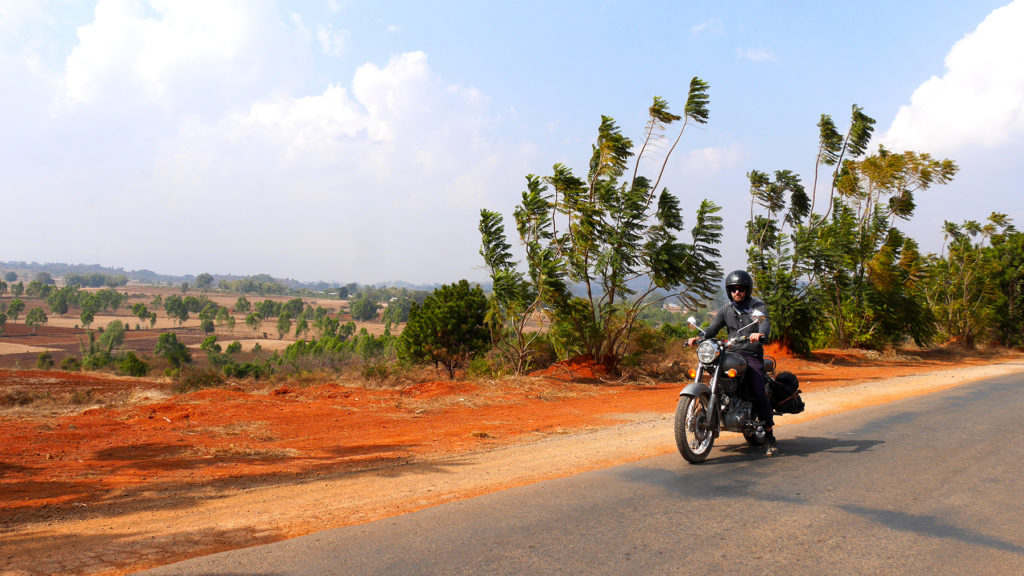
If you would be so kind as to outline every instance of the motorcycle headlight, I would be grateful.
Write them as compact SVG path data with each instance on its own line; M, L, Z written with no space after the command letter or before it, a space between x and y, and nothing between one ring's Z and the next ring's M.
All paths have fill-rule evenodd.
M708 340L703 342L698 346L696 354L699 361L706 364L715 360L719 353L719 349L716 343L712 340Z

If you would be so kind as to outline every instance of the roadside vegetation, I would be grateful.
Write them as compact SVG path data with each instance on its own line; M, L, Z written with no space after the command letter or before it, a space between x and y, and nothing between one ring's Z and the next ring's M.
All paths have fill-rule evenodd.
M40 369L107 370L134 377L161 374L173 377L179 391L226 384L230 379L331 378L346 373L371 382L397 382L425 366L449 378L527 373L581 355L613 374L670 377L664 367L681 340L694 334L683 318L693 315L702 323L722 299L720 256L723 224L718 205L706 199L695 206L687 226L680 200L660 182L683 134L710 121L709 85L694 77L681 114L673 113L665 99L654 97L638 141L628 139L612 117L601 117L584 175L556 163L548 176L528 175L513 215L516 250L507 236L503 214L486 209L480 211L481 256L490 281L488 292L463 280L430 291L351 284L296 287L267 275L220 279L204 272L149 300L130 303L127 276L67 271L60 286L48 271L29 277L8 270L0 281L0 332L20 320L34 332L52 317L75 316L83 332L78 356L40 353L35 363ZM775 342L800 355L825 347L891 350L909 344L924 347L945 343L1010 347L1024 345L1024 237L1006 214L992 213L986 221L947 221L939 231L945 241L940 254L927 254L898 226L911 219L932 188L952 182L958 169L954 161L915 151L867 150L876 122L855 104L843 129L826 113L819 119L815 169L806 178L789 169L759 168L748 171L749 188L736 194L749 203L747 267L755 277L755 293L769 305ZM174 322L172 330L161 329L152 351L122 350L126 333L154 329L160 315ZM96 315L116 312L124 305L131 315L94 330ZM243 352L238 332L254 340L290 342L267 352L258 342ZM212 295L238 295L232 306L216 303ZM199 344L196 354L179 336ZM198 331L183 326L198 319ZM384 328L371 334L367 324Z

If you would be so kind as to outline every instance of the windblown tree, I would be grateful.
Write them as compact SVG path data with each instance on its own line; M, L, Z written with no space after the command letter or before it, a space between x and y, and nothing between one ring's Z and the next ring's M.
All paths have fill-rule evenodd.
M906 336L920 344L927 343L934 332L934 321L924 304L923 263L916 241L902 234L896 227L897 220L910 220L915 208L915 196L936 184L945 184L951 181L959 168L950 160L934 160L930 155L907 151L899 154L890 152L883 147L877 153L858 161L846 161L840 174L832 220L817 231L816 241L833 243L838 239L844 242L838 246L842 254L819 279L829 296L828 316L836 344L875 347L895 344Z
M495 286L490 317L502 326L493 337L518 370L524 366L530 342L524 330L526 320L540 309L550 316L552 337L564 355L581 352L614 369L622 357L638 314L671 298L690 306L710 296L722 274L717 262L722 228L718 205L703 200L690 231L691 243L678 239L684 228L678 199L665 188L658 187L672 153L689 125L708 122L708 84L696 77L691 80L683 115L672 114L666 101L655 96L639 147L626 137L612 118L603 115L584 179L576 176L568 166L556 164L550 177L527 176L527 189L515 211L516 227L525 252L528 272L524 275L512 259L498 214L484 210L481 214L482 254ZM653 178L639 173L646 160L656 160ZM669 143L665 132L681 122L676 138ZM569 287L579 287L582 296L573 295Z
M793 245L798 231L804 230L803 220L810 211L810 202L798 175L786 170L775 172L774 179L759 171L748 172L751 196L751 217L747 224L748 256L748 269L754 277L759 297L766 303L771 314L774 338L784 346L797 353L806 353L810 351L816 321L817 293L810 284L800 281L805 271Z
M990 247L991 259L995 264L996 272L994 276L997 286L998 299L993 305L995 319L993 324L994 340L1006 346L1019 346L1024 344L1024 234L1014 228L1003 215L997 215L1001 217L1000 223L993 222L990 217L990 221L1001 228L990 236Z
M842 136L828 115L822 115L819 125L819 145L812 191L809 200L798 179L788 171L776 172L774 180L757 171L750 172L752 208L748 229L748 258L760 293L778 317L776 330L783 342L800 351L806 351L815 332L830 339L829 344L878 348L897 343L908 337L919 343L927 343L935 333L934 319L925 303L925 263L915 242L896 227L898 221L912 218L917 195L934 185L949 183L957 172L955 163L911 151L893 153L881 146L875 154L865 156L875 121L854 104L848 131ZM832 167L826 213L819 215L813 211L817 196L818 174L825 167Z
M488 302L487 324L491 329L491 343L503 361L517 373L525 372L531 360L533 343L540 335L541 331L527 331L527 324L533 317L544 318L537 308L541 305L540 290L518 272L511 251L511 247L504 238L503 218L499 213L482 209L479 228L483 241L480 252L492 279L493 295ZM531 175L527 180L532 200L539 198L539 180ZM557 277L550 280L557 284L549 288L553 294L565 293L565 285ZM540 214L546 217L549 208L544 206ZM524 192L524 204L528 201ZM541 227L542 231L546 232L546 227Z
M1012 345L1020 340L1022 281L1024 266L1020 237L1006 214L992 213L984 225L970 219L958 225L947 221L943 225L944 243L942 254L932 260L932 278L927 295L929 305L934 312L940 329L945 337L972 347L977 340L999 340ZM1007 326L999 320L1007 316L1016 316L1016 329L1002 330ZM1015 250L1006 249L1017 245Z

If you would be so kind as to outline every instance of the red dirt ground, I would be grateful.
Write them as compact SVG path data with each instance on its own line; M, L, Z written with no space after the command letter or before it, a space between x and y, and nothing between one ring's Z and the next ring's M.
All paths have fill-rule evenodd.
M87 512L97 507L140 510L161 507L160 492L187 489L213 491L235 487L285 483L322 474L376 468L527 441L539 434L560 433L615 424L618 414L673 412L680 383L641 385L604 382L589 364L577 363L552 368L534 376L502 381L428 382L397 389L376 389L332 384L237 385L170 396L168 382L54 371L0 370L0 419L0 540L17 537L23 527ZM912 355L871 357L861 352L820 351L805 360L774 350L780 368L799 375L803 391L989 362L991 357L954 351L915 351ZM0 555L0 569L31 566L32 560L7 549L7 561ZM30 393L40 399L23 407L18 404Z

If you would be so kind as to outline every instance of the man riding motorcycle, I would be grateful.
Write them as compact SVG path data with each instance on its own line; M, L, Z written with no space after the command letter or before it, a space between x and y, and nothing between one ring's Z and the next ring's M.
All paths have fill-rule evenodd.
M703 337L690 337L689 344L712 338L725 326L728 331L728 337L748 336L750 341L735 345L732 350L742 355L747 363L748 369L744 380L750 391L755 411L766 433L765 454L773 455L778 453L777 444L772 430L774 425L772 408L766 392L763 357L764 353L762 341L766 340L770 332L770 322L766 305L763 301L752 296L753 280L752 276L744 270L735 270L726 277L726 291L729 301L716 312ZM765 318L759 323L752 322L751 314L756 309L765 314Z

